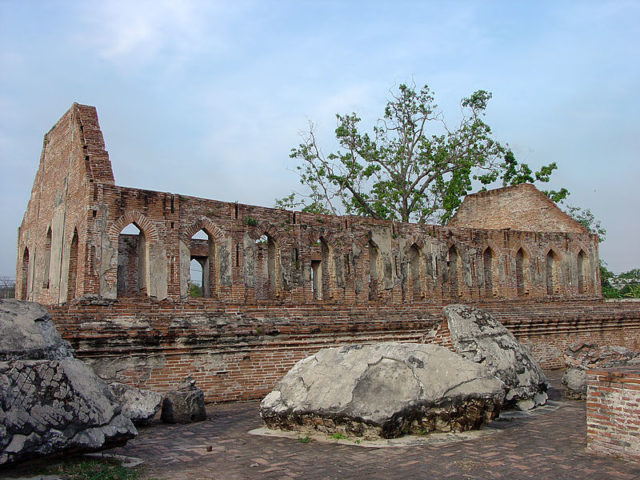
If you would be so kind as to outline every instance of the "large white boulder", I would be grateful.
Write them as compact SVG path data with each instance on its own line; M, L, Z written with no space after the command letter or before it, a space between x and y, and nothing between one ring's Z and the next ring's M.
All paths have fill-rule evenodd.
M435 345L384 343L372 345L354 345L337 348L324 349L298 362L260 404L260 412L264 422L270 428L305 431L318 431L375 438L393 438L405 433L424 433L434 431L464 431L475 428L498 414L504 397L504 385L484 367L469 361L444 348Z

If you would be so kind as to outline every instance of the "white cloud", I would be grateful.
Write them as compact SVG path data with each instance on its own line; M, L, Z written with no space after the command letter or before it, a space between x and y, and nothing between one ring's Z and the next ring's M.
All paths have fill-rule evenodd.
M193 58L207 49L216 51L224 48L224 26L226 18L244 9L244 4L240 3L206 2L202 0L146 0L133 2L125 0L112 0L93 4L87 8L95 9L86 24L86 30L81 33L81 38L96 50L101 57L122 67L135 67L159 59L169 64L186 59Z

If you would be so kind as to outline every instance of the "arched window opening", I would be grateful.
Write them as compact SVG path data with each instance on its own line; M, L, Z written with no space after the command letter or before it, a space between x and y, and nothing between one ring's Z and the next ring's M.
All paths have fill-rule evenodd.
M78 235L76 230L74 230L70 249L69 262L68 276L67 291L67 301L69 301L76 297L77 292L78 248Z
M255 242L256 269L255 282L255 297L258 299L266 299L275 298L277 294L277 278L276 267L277 245L270 235L264 233Z
M22 275L20 299L23 300L28 300L28 291L29 283L28 279L29 271L29 250L25 247L22 260L22 264L21 275Z
M447 270L449 286L451 296L459 296L459 274L460 270L459 265L459 255L455 246L456 245L452 245L448 251L447 266Z
M559 258L557 254L552 250L547 253L545 265L546 265L546 276L547 294L552 295L559 292L558 274L559 262Z
M43 265L44 269L43 276L43 288L47 290L50 286L50 273L51 255L52 235L51 228L49 227L46 234L44 250L43 259Z
M485 296L490 297L494 296L493 285L493 272L494 254L491 248L487 247L484 251L483 256L483 276L484 282Z
M578 292L581 294L586 293L585 283L586 273L586 256L583 250L580 250L577 257L577 266Z
M516 254L516 283L517 295L520 296L527 295L529 292L525 282L526 282L525 273L528 269L528 257L521 247Z
M143 232L135 223L131 223L124 228L120 233L118 239L118 248L117 293L118 297L125 296L129 296L147 293L148 265L148 252L147 243Z
M370 240L367 245L369 257L369 276L368 280L369 288L369 300L374 300L378 298L380 286L379 283L381 279L381 270L379 267L379 262L380 256L378 247L374 242Z
M421 257L420 250L414 243L410 248L408 253L409 267L409 289L413 301L419 301L422 297L420 267Z
M212 236L202 228L192 236L190 240L190 273L191 284L189 292L192 297L214 297L217 285L215 272L216 262L216 250L215 243Z
M203 273L204 271L202 263L196 258L192 258L190 265L190 274L189 295L192 297L203 297L203 291L204 277Z

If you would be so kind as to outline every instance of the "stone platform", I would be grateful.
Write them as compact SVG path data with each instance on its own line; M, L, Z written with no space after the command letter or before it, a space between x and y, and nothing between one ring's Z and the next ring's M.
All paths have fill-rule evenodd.
M389 448L363 448L359 445L333 444L311 440L307 443L287 438L270 438L247 434L250 430L261 427L257 401L232 403L210 406L208 420L199 423L167 426L157 423L141 429L139 436L123 448L113 449L109 452L143 458L147 466L143 478L170 479L180 478L203 479L397 479L527 479L548 480L569 479L590 480L613 479L640 480L640 464L586 453L585 403L581 401L563 401L559 391L561 372L546 372L553 387L550 393L551 400L560 404L558 408L531 416L523 414L509 420L494 422L491 426L497 429L493 434L451 443L441 443Z

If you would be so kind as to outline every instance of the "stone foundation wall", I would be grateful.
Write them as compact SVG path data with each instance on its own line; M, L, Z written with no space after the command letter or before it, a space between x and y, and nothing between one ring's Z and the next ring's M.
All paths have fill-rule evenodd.
M640 366L603 369L596 369L587 371L587 450L594 453L616 456L625 459L640 461Z
M261 398L299 360L322 348L347 344L385 342L423 342L426 334L442 324L441 304L416 304L393 306L343 306L339 305L255 306L221 304L210 299L194 299L186 304L140 298L130 298L98 305L86 301L48 308L62 336L71 342L79 358L87 360L101 377L162 392L169 390L187 375L192 375L205 393L206 402ZM572 342L589 340L640 349L640 313L633 302L607 303L600 301L529 303L496 302L476 304L490 312L531 349L544 368L562 367L562 351ZM441 331L436 343L447 345L447 335Z

